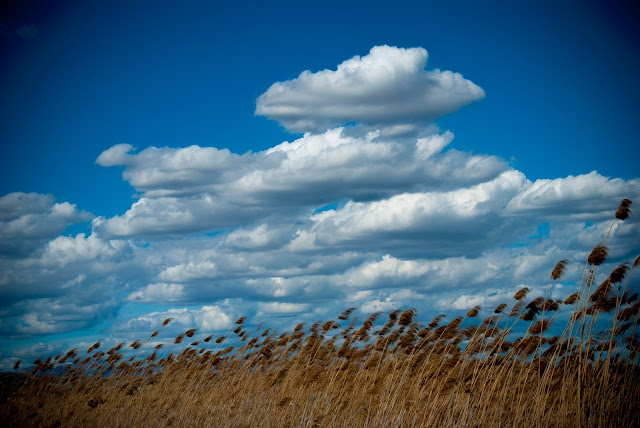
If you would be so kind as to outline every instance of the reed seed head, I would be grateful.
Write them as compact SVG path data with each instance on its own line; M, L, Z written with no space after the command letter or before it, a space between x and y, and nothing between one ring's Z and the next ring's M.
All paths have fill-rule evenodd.
M343 320L347 320L351 314L356 308L354 306L343 311L338 317L338 319Z
M400 310L395 310L388 314L388 323L395 323L396 319L397 321L398 316L401 312Z
M513 298L516 300L521 300L526 297L527 293L528 293L529 289L528 287L524 287L518 291L514 296Z
M416 314L416 310L412 308L412 309L405 310L400 316L398 321L399 325L403 325L405 326L410 324L413 320Z
M528 329L528 333L536 335L541 334L548 330L551 324L551 321L547 320L542 320L544 321L537 321Z
M364 321L362 327L363 331L368 332L373 326L373 325L377 319L381 314L381 312L374 312Z
M608 254L608 249L605 245L601 244L593 248L588 258L588 264L591 265L597 266L601 264L605 261Z
M477 305L467 312L466 317L470 318L477 317L481 309L480 305Z
M441 315L437 315L428 325L428 328L432 329L438 326L438 325L443 318L445 318L445 315L443 314L439 314Z
M574 304L577 300L579 296L579 292L575 292L569 296L564 302L565 305Z
M630 207L632 203L632 201L628 199L623 199L620 204L618 209L615 214L615 217L620 220L624 221L625 220L629 217L630 213Z
M558 262L554 268L551 274L551 279L555 280L559 279L564 273L569 260L563 259Z
M334 321L328 321L324 323L321 328L323 332L326 332L332 329L333 328L338 328Z
M504 312L507 307L507 304L505 303L501 303L503 304L499 304L494 310L494 314L500 314Z
M521 300L519 300L513 307L509 315L509 317L515 317L519 315L521 311L525 304L525 302Z
M629 270L630 269L627 263L623 263L615 269L612 272L610 276L610 281L615 284L618 283L622 282L625 276Z
M606 299L612 288L610 278L607 278L601 283L590 297L589 300L591 302L596 302L600 300Z
M91 353L94 350L99 348L100 344L100 342L96 342L87 350L87 354Z

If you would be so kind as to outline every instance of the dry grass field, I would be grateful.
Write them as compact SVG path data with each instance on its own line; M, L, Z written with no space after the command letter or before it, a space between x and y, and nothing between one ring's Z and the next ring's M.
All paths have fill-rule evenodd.
M163 334L161 329L140 340L103 350L99 342L89 349L75 349L61 355L38 358L28 374L3 376L0 403L0 425L22 427L96 426L319 427L616 427L640 426L640 396L639 343L636 334L640 301L628 286L633 271L640 263L640 256L614 269L602 283L596 282L597 269L607 258L607 237L591 251L575 293L563 301L545 296L530 296L526 287L495 308L471 308L465 316L420 320L415 309L397 310L387 314L375 313L359 323L348 308L333 320L297 326L291 331L275 334L268 328L247 327L243 316L226 335L212 336L192 329L158 347L150 344ZM631 202L623 199L612 224L628 219ZM550 267L549 284L564 275L566 259ZM564 306L572 309L570 317L555 317Z

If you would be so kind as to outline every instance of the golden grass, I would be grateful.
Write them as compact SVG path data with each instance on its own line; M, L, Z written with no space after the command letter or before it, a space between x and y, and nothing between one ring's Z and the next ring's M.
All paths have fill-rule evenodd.
M161 345L150 347L147 343L162 332L154 331L147 340L119 345L103 352L98 341L86 351L72 350L56 357L38 358L30 374L2 377L0 425L7 426L131 426L286 427L476 427L504 426L549 427L631 427L640 424L640 344L635 334L640 312L638 297L626 288L637 261L619 266L593 291L597 267L608 257L604 243L591 251L579 289L563 302L545 295L526 301L528 289L518 290L511 302L501 303L477 324L471 322L483 312L480 307L471 308L464 317L457 317L446 323L443 314L423 325L415 309L397 310L385 316L375 312L359 324L348 308L334 320L316 322L308 328L301 324L284 333L247 329L244 317L238 319L229 332L216 338L190 329ZM564 305L573 305L573 313L564 326L557 326L556 316ZM613 221L622 221L628 218L631 201L624 200ZM552 271L550 282L563 276L567 261L562 259ZM603 312L612 320L604 329L595 329ZM554 328L563 334L545 337ZM182 342L192 337L190 346Z

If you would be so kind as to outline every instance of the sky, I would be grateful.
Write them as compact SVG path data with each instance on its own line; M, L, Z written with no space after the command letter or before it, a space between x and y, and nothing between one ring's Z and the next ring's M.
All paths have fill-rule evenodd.
M0 5L0 370L20 358L28 359L95 342L137 339L154 330L167 315L175 318L174 331L195 327L205 331L224 331L239 316L285 328L300 322L332 318L351 305L361 314L415 306L424 317L442 312L451 315L479 303L488 311L524 286L543 294L551 271L558 260L569 259L567 274L551 290L558 299L573 293L590 249L603 241L621 198L640 201L638 100L640 96L640 39L632 2L564 1L285 2L123 1L106 2L9 0ZM614 225L608 264L601 268L603 279L618 263L634 260L640 251L637 215ZM636 271L630 286L639 287Z

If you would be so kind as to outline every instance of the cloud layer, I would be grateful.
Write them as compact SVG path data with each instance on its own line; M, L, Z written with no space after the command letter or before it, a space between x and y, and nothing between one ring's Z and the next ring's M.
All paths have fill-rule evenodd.
M258 112L280 121L290 129L309 131L292 142L282 142L265 151L240 154L214 147L148 147L138 151L130 144L119 144L101 153L95 162L104 167L124 166L123 178L135 188L138 198L126 212L110 218L96 217L48 195L12 193L0 199L0 338L21 341L109 324L103 335L138 339L141 332L151 332L167 317L176 318L171 331L194 327L209 331L225 330L239 315L248 315L252 322L270 321L286 328L290 323L334 316L348 305L367 313L411 305L424 312L462 310L476 304L491 305L507 299L521 286L542 291L555 262L568 257L567 283L559 283L552 291L557 298L570 294L590 249L605 237L621 198L640 201L640 179L626 180L602 176L595 171L573 176L532 181L497 156L456 151L453 132L439 130L430 121L484 96L482 90L456 73L424 70L428 54L422 49L400 49L383 46L340 64L336 71L305 72L292 81L275 84L258 99ZM602 267L602 273L638 255L640 227L634 217L613 227L609 263ZM17 350L23 355L64 345L30 342ZM72 236L64 232L68 226L92 220L90 230Z

